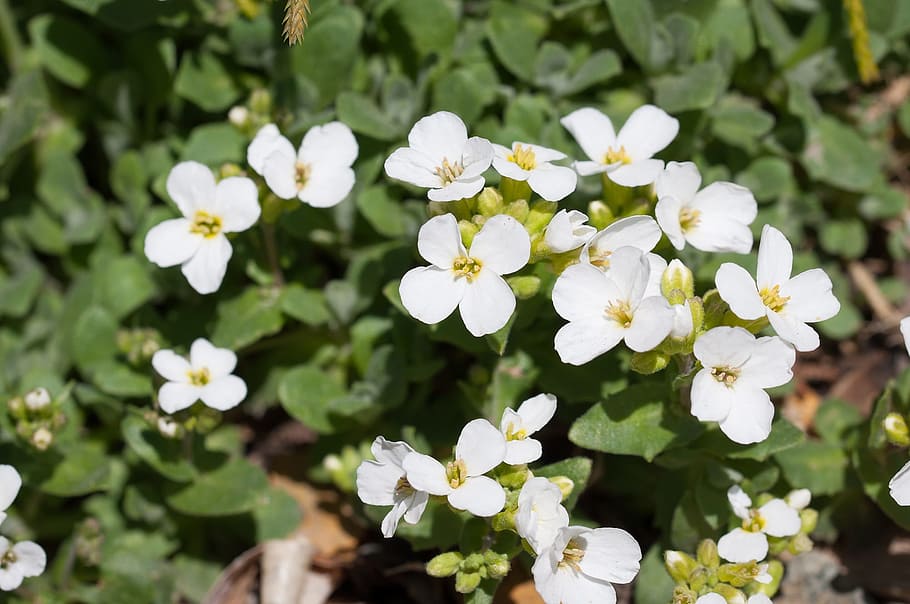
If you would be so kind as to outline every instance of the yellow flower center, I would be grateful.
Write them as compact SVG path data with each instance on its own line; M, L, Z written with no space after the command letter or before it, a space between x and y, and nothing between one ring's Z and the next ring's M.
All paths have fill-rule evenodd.
M311 172L310 165L299 161L295 165L295 180L298 192L304 188L310 176Z
M450 163L448 159L444 158L441 166L435 168L435 173L442 181L444 186L452 183L463 173L464 169L460 162Z
M0 566L5 568L9 565L13 564L17 562L17 557L13 550L9 548L0 559Z
M740 373L740 369L732 367L713 367L711 370L711 374L714 379L728 387L732 386L738 378Z
M613 252L608 250L601 252L594 252L592 255L590 250L589 253L589 262L590 264L599 268L606 269L610 267L610 257Z
M509 422L507 428L505 437L507 441L523 440L523 439L527 438L527 431L523 428L516 429L514 422Z
M461 459L457 459L447 463L446 470L446 476L450 487L455 489L461 486L465 481L467 477L467 471L465 463Z
M563 557L558 566L567 566L577 571L580 571L580 563L584 557L585 551L581 543L580 543L575 539L571 539L568 543L563 551Z
M605 310L605 313L608 319L615 321L625 328L629 328L633 320L633 313L630 305L626 300L608 304Z
M605 154L603 159L603 163L608 165L617 163L628 164L632 162L632 160L625 150L624 146L621 146L617 149L610 147Z
M212 214L204 210L197 210L194 215L190 228L190 232L202 235L207 238L212 238L219 234L222 229L222 219L218 216Z
M536 166L536 158L533 149L529 146L524 146L520 144L516 144L512 153L507 158L507 160L518 165L521 169L529 171L534 169Z
M205 386L210 382L211 378L209 369L206 367L196 370L189 370L187 374L191 385L198 386Z
M701 211L687 207L683 207L679 213L679 221L682 232L685 232L699 224Z
M456 259L453 263L453 270L457 277L464 277L470 282L474 280L482 269L482 263L478 260L467 256L463 256Z
M405 476L403 476L398 479L394 490L396 494L401 495L405 495L410 493L414 491L414 490Z
M789 296L782 296L780 293L780 285L775 285L769 288L767 287L763 288L758 292L764 305L774 312L780 312L786 305L790 298Z
M751 532L761 532L766 525L766 521L759 512L758 510L750 510L749 517L743 520L742 525L743 530Z

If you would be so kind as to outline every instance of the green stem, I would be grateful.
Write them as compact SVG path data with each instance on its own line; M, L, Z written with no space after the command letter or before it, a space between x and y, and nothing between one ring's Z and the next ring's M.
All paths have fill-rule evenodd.
M22 49L23 48L21 39L17 30L15 20L7 0L0 0L0 35L3 41L3 51L12 72L16 72L21 65Z
M531 191L530 187L526 181L519 181L506 177L502 177L500 184L500 190L503 196L503 200L505 204L521 199L528 201L531 195Z
M260 222L263 235L264 245L268 262L276 285L282 288L285 284L285 278L280 263L276 238L274 222Z

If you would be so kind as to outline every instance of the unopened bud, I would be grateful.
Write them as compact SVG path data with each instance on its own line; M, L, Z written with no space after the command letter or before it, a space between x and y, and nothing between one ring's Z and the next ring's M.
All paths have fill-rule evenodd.
M817 510L810 508L807 508L800 510L800 514L801 525L800 532L804 534L809 534L813 532L817 526L819 515Z
M440 554L431 559L426 566L426 571L428 575L435 577L447 577L457 573L464 558L461 553L452 551Z
M645 375L649 375L662 370L668 365L670 358L666 353L658 350L652 350L645 352L636 352L631 356L630 367L635 372Z
M507 282L515 295L519 299L528 299L533 297L540 291L541 281L537 276L530 275L506 278Z
M328 454L323 460L323 467L330 472L334 472L343 469L343 464L340 457L336 454Z
M672 604L695 604L698 598L698 594L685 585L677 585L674 589L672 599Z
M548 478L549 481L558 486L562 495L562 500L565 501L573 492L575 484L573 480L566 476L557 476Z
M31 411L37 411L43 409L51 404L51 397L48 391L43 386L30 391L24 395L25 406Z
M767 566L752 562L733 564L724 564L720 566L717 571L717 576L720 581L727 583L735 587L742 587L755 580L767 571Z
M245 106L233 106L228 113L228 119L230 123L239 128L243 128L248 124L250 117L250 112Z
M747 600L745 594L738 589L730 585L720 583L712 587L713 591L724 598L728 604L746 604Z
M614 222L615 217L612 211L604 202L597 200L589 203L587 213L589 217L589 223L600 231Z
M790 541L788 549L789 552L796 555L808 552L812 550L814 546L813 542L807 534L801 533L793 537Z
M456 573L455 588L457 592L464 594L472 593L478 586L482 578L479 572L466 572L460 571Z
M508 204L504 209L504 213L515 218L518 222L523 223L529 216L530 209L528 203L525 199L518 199Z
M688 575L688 583L691 589L698 591L705 587L712 578L709 570L702 566L698 566Z
M271 114L272 104L272 100L270 92L265 89L256 89L251 93L249 103L250 110L259 116L265 117Z
M243 176L245 172L242 167L237 164L228 162L228 163L222 164L219 170L219 175L220 179L225 179L231 177Z
M494 579L500 579L506 576L510 570L510 566L509 557L505 554L498 553L488 549L484 554L484 558L488 577Z
M528 215L524 222L526 228L530 234L542 233L549 224L558 208L558 203L544 200L537 200L530 205Z
M514 466L507 466L495 474L495 479L504 487L511 490L519 490L524 484L532 476L526 464L518 464Z
M887 415L883 422L883 426L887 439L892 443L899 446L910 446L910 431L904 417L898 413L892 412Z
M180 432L180 426L174 421L164 417L160 417L157 421L157 427L160 434L166 438L170 438L172 439L177 438Z
M489 217L502 213L504 204L502 194L495 188L491 187L487 187L482 190L477 199L476 211L480 214Z
M480 226L469 220L459 220L458 225L463 244L466 248L470 248L474 237L480 231Z
M460 569L469 573L479 571L485 564L483 554L479 552L473 552L463 559Z
M688 583L690 575L698 566L697 561L684 552L673 550L667 550L664 554L664 563L667 571L676 583Z
M798 510L801 510L807 507L811 501L811 493L808 489L802 488L804 489L797 489L790 492L785 498L786 503L791 507Z
M670 300L671 304L680 304L687 299L694 297L694 277L692 271L687 267L678 259L674 259L668 265L661 278L661 291L664 297ZM676 291L681 292L681 300L677 301L671 300L671 296Z
M698 544L697 555L697 559L700 564L712 569L716 569L720 565L720 560L716 543L710 539L705 539Z
M31 442L34 447L40 451L45 451L52 443L54 439L53 434L46 427L40 427L32 434Z
M23 398L18 396L9 400L7 404L10 414L16 417L20 418L24 417L26 407Z

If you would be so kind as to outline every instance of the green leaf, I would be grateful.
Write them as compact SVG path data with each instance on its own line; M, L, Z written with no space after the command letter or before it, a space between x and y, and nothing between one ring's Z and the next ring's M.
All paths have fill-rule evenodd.
M309 289L297 283L292 283L285 288L281 300L281 308L284 313L308 325L315 327L328 323L331 316L329 312L323 292L313 289Z
M559 476L564 476L569 478L573 481L574 485L573 489L569 497L564 500L563 505L570 511L574 508L579 497L587 485L590 475L592 467L592 461L584 457L575 457L534 469L534 475L549 478Z
M698 543L704 536L712 533L713 528L705 519L692 491L687 491L674 510L671 521L670 534L671 543L675 549L686 551L694 551Z
M836 445L843 445L847 442L848 433L863 422L864 417L857 407L845 401L837 399L826 399L819 408L814 419L814 429L824 441Z
M5 315L13 317L21 317L28 312L41 288L44 277L42 270L37 265L28 265L23 267L12 276L0 278L0 316Z
M800 446L777 453L774 457L781 468L785 477L794 488L807 488L816 496L837 494L845 488L848 459L845 451L841 446L818 441L807 441Z
M595 52L581 64L561 90L562 94L570 95L581 92L592 86L603 83L621 73L622 68L619 56L614 51L607 49L602 49Z
M496 72L490 64L485 62L461 67L448 71L433 85L433 110L446 110L457 114L467 123L471 123L479 118L486 107L495 102L499 83Z
M869 190L878 181L881 165L881 155L856 131L832 117L824 116L808 124L808 132L806 145L802 153L802 163L813 179L850 191L863 192Z
M313 21L308 28L302 43L291 49L291 62L294 73L301 74L314 84L319 92L319 98L322 105L328 104L346 84L360 48L360 41L364 25L363 17L358 9L348 6L336 6L324 12L322 17Z
M819 242L823 250L833 255L848 259L855 259L861 257L866 251L868 243L866 225L857 218L848 218L839 220L833 219L822 224L819 233Z
M339 118L355 132L381 140L393 140L399 137L401 131L377 105L371 98L359 93L346 91L338 95L336 102L336 108Z
M85 87L91 79L105 70L107 62L107 54L95 35L76 21L65 17L45 13L29 21L29 31L39 59L44 67L55 77L65 83L77 88Z
M712 430L707 432L692 445L695 447L706 450L720 457L735 459L751 459L759 461L764 461L774 454L796 446L805 441L805 434L798 428L786 419L779 417L774 421L770 435L763 441L749 445L741 445L733 442L719 430Z
M466 594L464 600L465 604L493 604L495 594L501 580L488 579L484 579L476 589L469 594Z
M757 145L757 139L768 133L773 128L775 121L774 116L762 110L756 101L736 95L727 95L719 102L717 107L711 112L712 122L712 130L718 138L731 145L739 147L749 152L755 151Z
M148 397L152 392L148 373L139 373L124 364L111 359L107 359L92 364L89 370L92 382L103 392L114 396L127 397Z
M173 493L166 498L168 504L179 512L192 516L218 517L245 513L257 506L267 494L268 482L266 475L260 468L243 459L237 459L226 463L218 469L201 475L191 484Z
M886 515L902 528L910 531L910 507L898 505L890 494L889 483L892 478L907 462L906 450L874 451L864 448L859 448L852 453L853 463L861 480L864 492L877 504Z
M184 160L191 160L210 165L215 166L228 162L238 163L244 161L247 139L232 124L222 123L202 125L192 130L181 155Z
M671 391L660 384L641 384L632 386L592 407L574 422L569 432L569 439L577 445L590 449L609 453L640 456L651 462L662 451L686 444L696 438L704 429L701 423L671 403Z
M8 98L8 106L0 115L0 165L4 164L10 154L23 145L31 141L37 132L40 124L44 123L49 107L47 90L41 72L35 69L18 73L10 80L6 94Z
M231 299L219 303L216 312L217 317L211 340L217 346L237 350L255 342L264 337L279 332L284 323L281 304L281 291L273 288L248 288L241 294Z
M364 189L356 198L357 208L375 230L382 235L392 238L401 236L408 232L407 220L408 216L400 202L392 198L387 187L376 185Z
M128 416L123 421L121 428L124 440L131 450L156 471L168 479L177 482L191 482L198 474L192 464L186 459L182 449L181 441L165 438L154 428L141 418L134 416Z
M458 28L458 20L452 5L445 0L397 0L392 7L392 11L396 16L401 26L404 30L418 56L422 58L431 53L445 53L450 50Z
M117 353L116 335L118 324L114 316L107 310L99 306L91 306L81 314L74 325L70 353L81 367L88 367L95 363L113 358Z
M761 157L752 161L746 170L737 174L735 182L750 189L758 201L769 201L777 199L786 194L792 194L796 189L795 181L790 163L783 159L776 157Z
M521 79L530 82L534 79L535 59L539 42L547 31L547 21L545 17L531 8L519 4L498 0L492 4L486 29L488 38L498 59L508 70Z
M121 319L136 310L150 299L155 294L155 285L149 273L149 263L138 259L132 256L122 256L105 263L96 270L96 281L99 298L115 318Z
M666 604L675 585L673 580L666 571L663 561L663 548L660 543L656 543L646 553L641 563L640 571L635 581L634 594L634 604Z
M258 503L253 509L253 517L256 523L256 534L257 542L262 542L273 539L281 539L287 537L300 523L302 516L301 510L297 500L285 491L274 487L269 487L262 495Z
M226 110L239 96L240 92L235 83L230 72L219 58L210 52L203 51L185 53L181 60L174 87L177 95L193 103L208 112L216 112Z
M330 432L334 429L329 419L329 411L333 401L347 394L343 385L318 368L308 365L303 365L292 369L285 374L278 387L278 396L282 405L289 414L307 426L319 432Z
M654 25L656 21L652 5L650 0L643 0L632 2L624 0L606 0L614 30L628 51L639 64L647 70L655 66L652 51L655 36Z
M715 62L695 63L678 75L667 75L653 78L652 84L655 94L655 103L670 114L691 110L706 109L712 106L725 87L727 83L723 69Z
M38 488L45 493L60 497L72 497L81 496L93 492L106 490L109 486L109 480L111 473L111 461L106 456L102 447L94 443L80 443L61 450L62 458L53 468L49 476L38 484Z

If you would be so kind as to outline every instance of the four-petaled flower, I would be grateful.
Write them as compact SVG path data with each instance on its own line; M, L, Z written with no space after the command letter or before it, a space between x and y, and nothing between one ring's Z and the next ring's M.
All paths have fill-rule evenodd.
M46 565L46 553L40 545L31 541L22 541L13 545L6 537L0 537L0 590L9 591L17 589L21 584L24 578L39 576L44 572Z
M691 390L691 413L701 421L716 421L724 434L738 444L749 444L762 441L769 436L774 413L774 407L765 389L782 385L790 381L796 352L778 337L756 337L742 327L714 327L697 338L694 344L694 355L704 367L694 377Z
M617 135L610 118L594 108L581 108L562 118L561 123L571 133L591 161L575 161L575 168L581 176L605 172L614 183L629 187L646 185L654 182L664 165L662 160L652 159L653 155L659 152L672 142L679 130L679 121L654 105L643 105L631 114Z
M764 560L768 552L768 536L777 537L790 537L800 532L801 522L798 510L790 505L784 499L775 498L756 509L752 509L752 500L737 484L728 489L728 499L734 512L742 521L742 526L734 529L720 538L717 544L719 554L723 559L736 563Z
M548 423L555 413L557 402L556 397L551 394L540 394L522 402L517 411L510 408L504 410L501 420L500 429L506 441L505 463L511 465L526 464L535 461L542 456L542 447L539 441L529 437Z
M566 269L557 280L551 295L556 313L570 322L558 331L555 338L555 348L562 361L575 365L581 365L608 351L624 340L627 346L637 352L650 351L668 336L674 324L674 312L665 298L657 295L647 295L651 274L650 264L641 250L631 247L620 247L611 256L610 267L605 273L589 264L576 264Z
M216 291L220 286L233 250L225 234L243 231L254 225L260 215L257 190L252 180L244 177L228 177L217 183L211 170L198 162L189 161L177 164L170 172L166 184L168 193L184 216L164 221L151 229L145 237L144 252L150 261L161 267L171 267L179 264L190 285L199 293L206 294Z
M669 162L654 184L658 201L654 211L657 221L675 248L681 251L687 242L697 249L709 252L734 252L744 254L752 249L753 238L749 225L754 221L757 214L757 204L753 195L747 188L728 182L715 182L699 191L701 175L693 162Z
M840 304L832 291L832 281L822 268L810 269L791 278L792 264L792 248L782 233L769 225L764 225L758 253L757 278L753 279L746 270L735 264L723 263L716 273L715 280L719 294L729 305L734 314L743 319L756 320L766 316L776 333L800 351L809 351L819 347L819 335L807 323L821 321L835 316L840 311Z
M492 162L494 168L500 175L518 181L526 181L532 190L547 201L559 201L574 192L577 182L577 173L571 168L551 164L550 162L565 159L566 155L559 151L536 145L518 142L513 142L511 149L502 145L493 144L494 156Z
M0 525L7 517L6 511L12 504L18 494L22 484L21 476L15 468L9 465L0 465Z
M636 540L624 530L615 528L598 528L594 529L578 526L568 526L559 530L551 546L540 553L533 565L532 570L536 589L546 604L616 604L616 594L612 583L626 584L632 581L638 573L642 556L640 547Z
M263 176L267 184L274 194L283 199L297 199L314 207L325 208L337 205L349 194L355 184L355 173L351 167L360 151L352 130L343 123L336 121L311 128L304 137L298 150L294 149L293 144L281 134L275 124L269 124L260 129L247 150L247 161L254 170Z
M152 358L152 364L156 371L168 381L161 386L158 393L159 404L166 413L172 414L189 407L200 398L206 406L221 411L227 410L237 405L246 397L247 389L245 382L240 378L232 374L237 362L236 354L228 349L216 348L207 339L199 338L191 344L189 361L171 350L158 350Z
M399 291L403 305L413 317L427 324L435 324L449 316L457 306L468 332L477 337L496 332L506 324L516 305L515 295L502 276L518 271L527 264L530 256L530 239L524 227L511 216L498 215L488 219L474 238L470 250L465 249L455 217L450 214L444 214L427 220L418 233L418 251L432 266L411 269L401 280Z
M545 230L544 242L549 250L554 253L561 253L574 250L586 244L597 231L595 227L586 224L588 216L577 210L567 210L563 209L554 214Z
M464 426L456 444L454 459L445 465L430 456L414 452L405 457L403 465L408 480L413 488L435 495L446 496L450 505L458 510L466 510L477 516L490 517L502 510L505 503L505 492L498 482L484 475L504 461L506 446L504 436L486 419L475 419Z
M480 137L468 138L466 126L458 116L450 112L440 111L417 121L409 133L408 138L409 147L398 148L385 160L385 171L389 177L421 187L430 189L427 195L431 201L443 202L469 198L480 192L484 185L483 173L490 167L494 154L490 141Z
M402 517L410 524L415 524L420 520L428 501L428 493L414 489L408 482L404 468L404 459L415 450L406 443L400 441L392 442L379 435L373 442L371 448L375 460L366 460L361 463L356 472L356 481L358 496L365 504L392 507L381 523L381 529L384 537L388 538L393 536Z
M562 495L559 487L547 479L540 477L534 477L527 480L519 492L517 512L515 518L515 524L518 534L527 541L536 554L540 554L552 545L560 529L568 526L569 518L567 510L561 505Z

